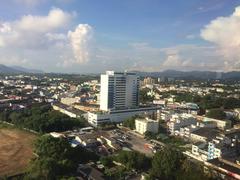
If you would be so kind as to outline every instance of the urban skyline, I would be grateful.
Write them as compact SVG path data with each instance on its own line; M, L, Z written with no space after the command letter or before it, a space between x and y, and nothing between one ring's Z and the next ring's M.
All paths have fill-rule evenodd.
M151 71L159 71L167 69L187 70L199 70L226 71L239 70L239 38L240 5L238 0L196 0L183 2L179 0L173 1L141 0L112 2L108 0L92 3L88 1L66 0L11 0L1 2L0 13L0 64L9 65L19 65L28 68L42 69L46 72L81 73L99 73L110 69L119 71L128 70Z

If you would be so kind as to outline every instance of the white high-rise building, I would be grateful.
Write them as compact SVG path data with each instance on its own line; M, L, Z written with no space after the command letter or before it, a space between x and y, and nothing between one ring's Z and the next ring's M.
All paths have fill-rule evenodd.
M104 111L112 110L117 109L123 109L137 107L139 103L139 80L138 75L137 77L135 73L131 73L127 72L122 73L111 71L106 71L106 74L102 74L101 77L101 81L100 102L100 109Z

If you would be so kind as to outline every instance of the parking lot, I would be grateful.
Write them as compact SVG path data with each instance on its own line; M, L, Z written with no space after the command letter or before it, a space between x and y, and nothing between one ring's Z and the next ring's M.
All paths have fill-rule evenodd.
M111 132L110 130L110 135L114 137L115 137L116 140L125 147L142 153L147 155L148 156L152 156L153 154L153 152L151 148L149 148L150 142L145 139L139 135L138 135L134 133L129 132L131 131L116 130L112 130Z

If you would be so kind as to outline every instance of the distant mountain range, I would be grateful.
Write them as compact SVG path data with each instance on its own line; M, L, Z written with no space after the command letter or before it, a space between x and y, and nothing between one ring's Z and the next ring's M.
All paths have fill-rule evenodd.
M25 73L44 73L43 71L35 69L30 69L19 66L8 66L1 64L0 65L0 73L14 74Z
M136 74L142 77L148 77L146 76L155 77L163 77L181 79L187 79L191 80L196 79L200 79L204 80L209 79L240 79L240 71L224 72L205 71L186 71L168 70L164 70L166 71L158 72L143 72L135 71Z
M134 72L138 75L142 77L162 77L180 79L192 80L197 79L201 80L216 79L224 79L222 80L229 79L234 79L240 80L240 71L224 72L204 71L186 71L168 70L164 70L166 71L158 72L150 72L132 71ZM36 69L29 69L24 67L18 66L8 66L1 64L0 65L0 73L11 74L29 73L38 74L45 73L44 71Z

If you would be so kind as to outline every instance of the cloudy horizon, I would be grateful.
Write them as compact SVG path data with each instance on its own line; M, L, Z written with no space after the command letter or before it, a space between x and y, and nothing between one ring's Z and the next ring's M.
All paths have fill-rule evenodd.
M228 71L240 71L240 2L236 0L198 0L190 2L183 2L179 0L172 2L152 0L115 1L105 0L92 3L85 0L80 1L74 0L10 0L6 2L1 2L0 11L0 64L9 65L15 65L42 70L46 72L85 73L98 73L109 69L114 70L160 71L168 69L188 71L193 70Z

